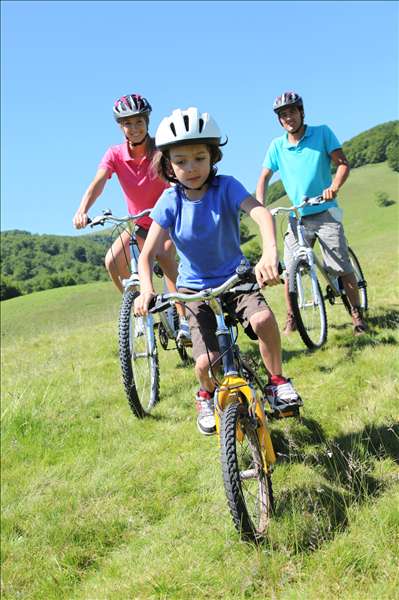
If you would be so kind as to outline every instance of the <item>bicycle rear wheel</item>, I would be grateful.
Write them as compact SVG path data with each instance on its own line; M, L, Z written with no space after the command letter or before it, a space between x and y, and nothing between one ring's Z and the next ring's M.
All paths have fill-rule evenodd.
M359 262L353 250L348 246L348 251L351 264L353 268L359 292L360 307L363 311L367 311L368 309L367 283L365 279ZM341 297L344 305L348 312L351 313L351 306L345 293L343 293Z
M247 406L236 401L226 407L222 415L220 435L221 459L225 491L234 524L241 537L245 540L260 541L265 535L268 528L273 507L273 494L270 474L264 470L259 441L256 429L258 425L255 419L249 416Z
M295 261L289 277L289 291L293 313L298 330L301 337L306 346L310 349L320 348L325 342L327 338L327 318L324 300L318 280L314 270L313 272L306 260L300 258Z
M123 382L129 405L136 418L142 418L146 415L146 411L150 411L159 400L159 364L153 324L151 315L147 318L134 316L133 309L134 300L140 292L129 291L124 294L119 319L119 353Z

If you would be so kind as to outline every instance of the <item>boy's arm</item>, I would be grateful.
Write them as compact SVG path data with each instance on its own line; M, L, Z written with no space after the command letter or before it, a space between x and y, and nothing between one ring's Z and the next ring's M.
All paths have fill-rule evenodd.
M323 198L326 200L332 200L337 195L338 191L342 186L345 182L349 175L350 169L349 163L344 153L341 148L332 151L330 154L331 159L337 168L336 172L330 187L325 189L323 192Z
M275 230L274 222L269 210L251 196L248 196L241 204L241 209L245 211L257 224L259 228L262 240L262 255L259 261L255 267L255 272L258 284L262 287L265 285L275 285L280 283L280 277L278 271L278 255Z
M82 199L79 207L73 219L73 226L78 229L83 228L87 225L88 219L87 212L101 194L102 193L108 178L108 173L107 169L99 168L93 180L87 189Z
M269 181L273 175L273 171L268 168L263 168L260 175L257 183L256 192L256 198L263 206L265 202L265 195Z
M140 296L137 297L134 304L134 310L135 314L145 316L148 312L148 306L151 299L156 295L153 285L153 267L154 261L168 238L168 231L164 229L156 222L152 221L148 234L138 260L138 269L140 281Z

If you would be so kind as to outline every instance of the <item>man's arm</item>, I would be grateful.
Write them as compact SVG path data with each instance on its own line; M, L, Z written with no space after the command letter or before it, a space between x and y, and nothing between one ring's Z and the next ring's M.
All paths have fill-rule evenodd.
M350 169L349 163L344 153L341 148L339 148L331 152L330 156L337 169L334 177L330 187L323 191L323 198L326 200L332 200L337 195L338 191L342 186L345 182L349 175Z
M107 169L99 168L93 180L87 189L82 199L79 207L73 219L73 226L78 229L83 228L87 225L88 219L87 212L101 194L102 193L108 178L108 173Z
M259 177L256 189L256 198L263 206L265 202L265 195L269 181L273 175L273 171L268 168L263 168Z

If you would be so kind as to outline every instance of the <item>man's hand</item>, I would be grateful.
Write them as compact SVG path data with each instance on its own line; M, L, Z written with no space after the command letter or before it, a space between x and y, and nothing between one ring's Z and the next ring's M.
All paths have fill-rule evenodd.
M323 192L323 199L327 201L328 200L332 200L336 197L337 193L338 190L337 190L331 186L330 187L325 189Z

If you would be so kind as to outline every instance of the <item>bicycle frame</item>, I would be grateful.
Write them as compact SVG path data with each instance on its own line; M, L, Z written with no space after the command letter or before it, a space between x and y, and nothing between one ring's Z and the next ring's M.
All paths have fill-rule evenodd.
M294 258L304 258L308 263L310 268L314 297L317 297L317 280L314 267L316 266L331 289L337 298L345 291L340 288L337 278L331 276L325 268L323 264L315 253L311 245L307 242L305 234L305 229L299 209L308 204L323 204L319 196L314 199L305 199L299 206L280 207L270 210L273 216L281 212L294 212L295 216L295 225L299 248L294 253ZM300 302L303 303L303 290L299 284L298 294ZM313 200L313 203L308 201Z
M159 302L189 302L203 300L208 304L215 315L217 326L216 332L223 369L223 379L217 386L215 392L215 413L216 429L219 437L221 415L228 405L236 400L248 404L250 416L259 418L259 425L256 429L261 448L264 470L269 474L272 465L276 462L276 458L271 439L261 398L257 397L254 387L240 375L240 367L234 352L234 338L232 328L228 328L225 321L223 306L220 296L225 292L232 289L240 280L239 275L233 275L227 282L215 289L210 289L194 294L166 294L159 297ZM236 434L239 441L243 440L243 433L237 430ZM152 311L157 313L156 306Z

